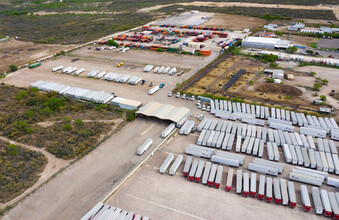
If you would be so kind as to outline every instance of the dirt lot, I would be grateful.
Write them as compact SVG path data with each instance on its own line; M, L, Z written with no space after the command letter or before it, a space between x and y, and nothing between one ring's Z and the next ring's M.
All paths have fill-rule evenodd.
M255 219L310 219L319 218L313 213L313 209L311 213L304 213L302 205L299 190L301 184L295 183L297 194L297 200L298 206L294 209L280 205L271 204L261 201L256 198L245 198L235 193L235 176L233 180L232 192L225 192L225 184L227 175L228 167L224 167L223 177L220 189L216 189L192 182L182 176L182 172L184 165L184 161L174 176L167 174L159 174L159 168L166 157L168 152L172 153L176 156L183 153L186 146L191 143L196 143L199 133L184 136L178 135L168 144L163 147L150 159L129 179L125 183L106 203L110 205L145 215L153 219L224 219L232 213L233 219L247 219L255 217ZM288 174L294 166L286 164L283 174L279 175L277 178L288 179ZM254 156L246 155L245 163L240 169L248 173L247 164L253 160ZM325 186L321 187L331 191L335 191L334 187ZM284 162L284 157L280 147L281 162ZM263 158L267 159L266 150ZM185 160L188 155L184 155ZM259 174L256 179L259 180ZM234 146L232 151L234 153Z
M204 23L204 26L210 27L214 27L223 28L234 30L243 30L247 28L248 29L252 30L257 27L260 26L264 25L266 22L266 20L260 18L252 17L237 15L222 14L216 13L208 22Z
M318 47L325 48L338 48L339 43L339 39L319 39L318 42Z
M1 60L0 65L0 72L7 71L10 64L14 64L18 66L31 62L50 55L56 54L57 52L71 48L72 46L59 45L43 44L35 44L31 42L27 42L19 41L14 39L10 39L12 40L0 43L0 56Z
M291 40L292 44L305 46L308 47L309 47L311 43L317 42L317 38L305 36L293 35L291 35ZM284 36L280 38L283 39L288 40L289 36L288 35L284 35Z

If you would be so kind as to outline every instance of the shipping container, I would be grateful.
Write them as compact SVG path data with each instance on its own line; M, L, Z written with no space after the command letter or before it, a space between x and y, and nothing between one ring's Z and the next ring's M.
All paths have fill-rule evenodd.
M280 179L280 183L281 195L281 203L284 205L288 205L289 201L288 193L287 188L287 181L283 179Z
M268 177L267 176L266 187L266 202L271 202L273 197L272 186L273 182L272 178Z
M233 177L234 169L230 168L229 167L228 172L226 184L226 191L230 191L232 187Z
M319 215L322 214L323 214L323 207L322 202L320 196L319 189L316 187L312 187L312 196L314 208L315 213Z
M217 167L217 171L214 185L216 189L217 188L220 188L220 186L222 179L223 170L223 166L220 165Z
M209 176L208 180L208 184L209 186L213 186L216 174L217 169L217 165L216 164L212 164L212 165Z
M304 210L308 212L309 211L310 211L312 206L311 205L310 199L309 196L308 190L306 185L301 185L300 188L301 195L302 201L304 208Z
M187 176L191 166L192 161L192 157L190 156L186 158L185 166L184 167L183 172L183 176L185 177Z
M211 164L212 166L211 162L206 162L206 165L204 171L202 180L202 184L207 184L211 168Z
M183 159L183 156L182 155L178 155L176 159L172 165L169 170L169 174L172 175L174 175L181 164Z
M174 157L174 155L170 153L169 154L166 159L165 159L163 163L160 167L160 172L161 174L165 173L167 169L172 161Z
M150 138L148 138L137 150L137 155L139 155L139 156L143 154L151 145L153 142L154 141Z
M324 211L325 216L331 217L332 213L332 210L330 202L328 196L327 190L321 189L320 190L320 195Z
M200 160L198 166L197 170L195 174L194 179L196 182L199 182L202 174L205 163L204 161Z

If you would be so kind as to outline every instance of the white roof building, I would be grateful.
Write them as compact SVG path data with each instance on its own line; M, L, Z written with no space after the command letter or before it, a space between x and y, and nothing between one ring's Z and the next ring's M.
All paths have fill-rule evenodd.
M266 49L284 48L288 48L290 45L291 47L291 42L286 40L282 40L279 38L273 38L255 37L248 37L243 40L242 41L242 46L247 47L259 48Z
M136 114L140 114L145 115L150 117L154 117L158 118L162 120L169 120L181 125L189 118L191 112L190 109L183 107L178 107L168 104L162 104L158 102L149 102L149 103L139 109L136 113Z

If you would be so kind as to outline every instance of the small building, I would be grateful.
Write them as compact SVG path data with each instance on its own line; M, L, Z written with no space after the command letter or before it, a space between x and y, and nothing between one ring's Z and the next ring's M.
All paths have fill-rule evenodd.
M288 80L293 80L294 79L294 75L292 74L287 74L286 77Z
M283 79L285 74L284 70L276 69L265 69L264 72L266 74L272 74L272 78L275 79Z
M265 32L262 36L262 37L271 38L275 38L276 36L277 35L273 32Z
M111 102L112 105L117 106L122 109L131 110L135 110L139 108L142 104L142 102L137 101L124 98L120 97L115 97Z
M292 26L288 26L288 30L295 31L297 31L304 28L306 26L304 24L299 22L300 23L296 23Z

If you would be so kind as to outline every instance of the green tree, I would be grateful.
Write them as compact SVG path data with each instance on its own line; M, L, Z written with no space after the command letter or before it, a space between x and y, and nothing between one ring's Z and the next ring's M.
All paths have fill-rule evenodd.
M279 31L278 30L275 34L279 36L282 36L283 34L283 33Z
M25 91L21 91L17 94L16 99L19 101L24 98L28 96L26 92Z
M314 90L319 91L320 91L320 90L322 86L320 83L314 83L313 88Z
M297 47L293 46L294 47L288 47L287 50L289 52L292 54L296 52L297 52L298 48L297 50Z
M131 110L127 112L127 115L126 120L129 121L133 121L135 118L135 111L131 111Z
M10 72L14 72L18 70L18 67L16 65L12 64L8 66L10 67L8 68L12 71Z
M48 101L44 103L44 105L49 107L52 111L59 111L60 107L64 106L63 105L63 101L59 98L51 97Z
M251 85L255 82L252 80L250 80L249 83Z
M114 46L118 47L120 45L113 40L108 40L107 43L109 46Z
M326 96L324 95L320 95L320 98L322 101L326 101Z

